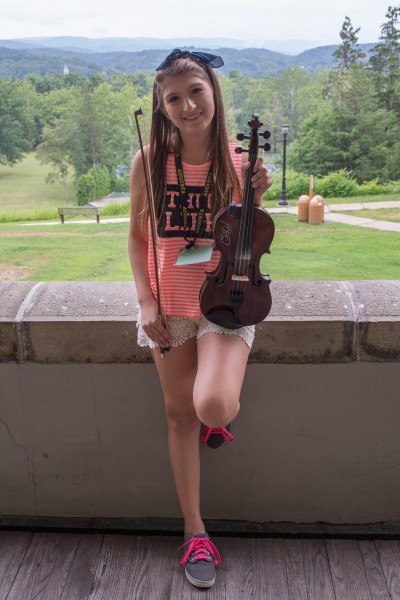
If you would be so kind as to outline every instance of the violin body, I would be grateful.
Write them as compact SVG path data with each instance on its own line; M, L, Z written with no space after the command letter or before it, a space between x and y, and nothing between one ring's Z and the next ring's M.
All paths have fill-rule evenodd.
M228 207L222 208L217 214L214 221L214 228L215 248L221 251L221 258L218 267L212 272L207 272L205 280L200 291L200 305L202 313L209 321L229 329L235 329L248 325L252 325L262 321L270 312L272 301L270 289L270 277L261 273L259 267L261 256L265 253L270 253L270 245L274 236L274 222L266 210L259 207L254 207L253 236L251 243L251 260L238 262L235 258L236 245L239 235L240 221L242 210L242 204L233 204ZM264 242L259 244L260 239Z
M260 273L260 261L263 254L269 253L275 230L274 223L268 212L264 208L254 206L254 192L251 181L258 150L258 128L263 124L258 122L258 115L254 115L249 123L252 127L249 149L250 167L247 172L242 204L233 203L219 210L214 220L214 246L221 254L219 266L213 272L206 272L206 277L199 294L201 312L210 321L227 329L236 329L261 322L270 312L272 301L270 289L270 276Z

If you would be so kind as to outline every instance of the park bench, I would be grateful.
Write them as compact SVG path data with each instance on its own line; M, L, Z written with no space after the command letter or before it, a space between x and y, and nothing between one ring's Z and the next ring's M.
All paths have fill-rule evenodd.
M65 216L83 216L92 217L96 216L97 222L99 224L100 220L101 209L97 207L59 207L58 211L61 218L61 222L64 223Z

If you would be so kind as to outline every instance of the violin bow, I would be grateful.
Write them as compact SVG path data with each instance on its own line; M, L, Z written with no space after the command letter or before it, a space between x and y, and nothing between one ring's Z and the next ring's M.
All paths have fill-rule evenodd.
M142 159L149 209L150 224L151 230L154 262L156 282L158 313L158 317L165 327L167 327L167 322L166 315L163 317L161 302L161 294L162 284L160 287L160 281L158 251L158 238L156 222L156 218L153 192L151 183L150 172L149 158L145 156L141 133L138 120L138 116L144 116L141 108L140 108L134 112ZM160 347L161 358L163 358L163 353L171 348L169 347Z

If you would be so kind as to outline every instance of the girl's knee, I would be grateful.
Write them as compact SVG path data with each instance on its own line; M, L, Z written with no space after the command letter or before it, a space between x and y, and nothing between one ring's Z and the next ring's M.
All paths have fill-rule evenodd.
M166 413L169 431L172 433L183 434L192 432L199 427L199 421L194 408L187 410L180 410L174 407L166 407Z
M239 411L239 401L235 398L227 398L226 394L222 395L210 393L207 393L196 399L194 403L198 419L207 426L215 428L225 426L235 418Z

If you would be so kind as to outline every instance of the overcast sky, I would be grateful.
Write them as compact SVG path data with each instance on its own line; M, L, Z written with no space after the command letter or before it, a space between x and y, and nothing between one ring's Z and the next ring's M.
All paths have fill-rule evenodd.
M73 35L91 37L159 37L163 38L178 37L229 37L248 40L283 40L287 39L314 40L327 44L339 42L339 32L345 16L349 16L354 28L361 27L359 42L376 42L389 5L395 6L399 3L386 0L202 0L198 2L183 0L132 0L128 2L121 0L69 0L65 2L58 0L0 0L1 14L0 39L41 36Z

